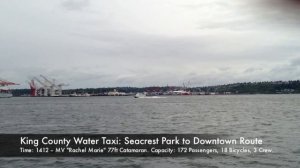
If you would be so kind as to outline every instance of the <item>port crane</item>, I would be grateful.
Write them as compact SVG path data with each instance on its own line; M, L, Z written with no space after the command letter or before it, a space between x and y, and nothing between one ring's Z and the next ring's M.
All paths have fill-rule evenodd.
M61 96L62 94L62 87L64 86L68 86L68 85L63 83L57 84L56 83L54 79L52 81L50 80L46 77L42 75L40 75L40 78L34 76L29 84L31 89L31 96ZM35 83L35 81L39 83L42 86L38 87Z
M45 77L46 76L40 75L40 77L41 77L45 80L45 84L46 82L49 88L49 93L50 91L49 95L52 96L56 96L56 91L55 86L56 88L55 81L54 79L53 82L52 82Z
M54 78L51 82L49 79L42 75L39 75L48 83L49 83L51 91L52 91L51 96L56 96L54 95L61 96L62 94L62 86L68 86L68 84L61 83L59 84L54 84L56 83Z
M31 89L30 95L34 97L35 96L37 96L37 87L33 79L29 82L27 83L30 85L30 89Z
M38 82L38 83L42 85L43 86L38 89L39 90L38 94L40 95L38 96L51 96L49 95L50 93L50 86L46 84L46 83L41 81L39 78L35 77L32 79Z

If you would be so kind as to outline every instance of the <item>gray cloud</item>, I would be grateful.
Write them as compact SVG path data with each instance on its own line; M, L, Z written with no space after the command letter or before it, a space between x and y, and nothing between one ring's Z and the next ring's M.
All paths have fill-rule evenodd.
M296 0L256 0L251 2L249 7L248 8L248 12L256 13L255 14L255 18L260 20L267 21L265 25L271 24L271 26L282 27L286 27L287 25L288 24L296 26L300 24L300 1Z
M202 11L206 11L207 7L211 8L205 12L209 15L216 13L221 13L218 15L216 14L216 18L210 21L206 22L199 21L198 29L227 29L237 31L241 31L257 29L287 29L298 29L300 22L300 1L296 0L246 0L242 1L234 0L223 2L216 0L208 2L206 1L190 5L182 5L182 6L192 10Z
M69 10L81 10L89 6L90 5L90 1L88 0L62 0L62 3L61 3L63 7Z
M300 65L300 57L298 58L296 58L291 61L290 65L295 67L299 67Z
M227 1L216 0L194 1L148 1L129 0L125 3L120 1L65 0L41 1L33 0L23 3L12 0L0 3L3 8L0 12L0 19L2 23L0 29L0 77L21 83L20 87L28 87L25 82L28 78L41 74L65 83L69 83L71 88L80 87L124 86L179 85L189 80L193 85L208 85L246 81L250 81L295 79L299 78L299 65L300 43L296 8L289 13L288 6L283 7L274 5L270 6L258 2L233 0Z
M252 73L259 71L262 71L263 69L264 68L259 68L249 67L251 68L247 68L244 72L245 74Z

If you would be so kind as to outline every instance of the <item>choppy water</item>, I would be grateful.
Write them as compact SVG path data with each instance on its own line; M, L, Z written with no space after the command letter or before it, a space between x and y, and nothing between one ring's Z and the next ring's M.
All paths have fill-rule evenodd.
M164 133L225 134L231 137L257 137L263 139L266 146L272 148L274 152L266 154L231 155L208 157L150 158L135 158L127 157L105 158L98 157L92 158L0 158L0 167L107 167L225 167L300 167L300 95L231 95L229 96L176 96L163 99L135 99L131 97L97 97L75 98L22 98L0 99L0 133L95 133L100 134L123 133L134 133L139 134L148 133Z

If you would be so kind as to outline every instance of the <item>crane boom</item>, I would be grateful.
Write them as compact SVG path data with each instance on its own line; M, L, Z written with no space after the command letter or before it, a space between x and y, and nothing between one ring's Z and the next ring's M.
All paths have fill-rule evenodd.
M8 85L16 85L18 84L5 80L0 78L0 85L6 86L5 85L7 86Z
M42 75L40 75L43 79L51 85L56 85L54 84L56 83L52 82L44 76Z

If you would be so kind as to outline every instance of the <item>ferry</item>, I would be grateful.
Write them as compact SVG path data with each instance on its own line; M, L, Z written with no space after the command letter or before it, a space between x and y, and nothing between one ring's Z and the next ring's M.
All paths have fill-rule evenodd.
M69 97L90 97L91 95L87 93L78 94L75 92L71 94L70 93Z
M15 83L11 82L1 79L0 80L0 98L9 98L13 96L10 89L7 87L10 85L16 85Z
M175 95L191 95L191 92L183 90L178 90L177 91L173 91L171 92Z

